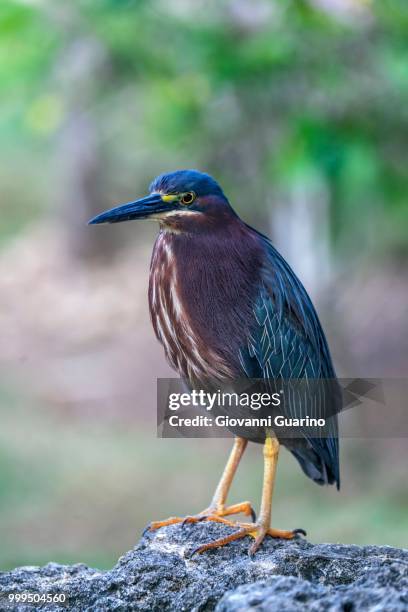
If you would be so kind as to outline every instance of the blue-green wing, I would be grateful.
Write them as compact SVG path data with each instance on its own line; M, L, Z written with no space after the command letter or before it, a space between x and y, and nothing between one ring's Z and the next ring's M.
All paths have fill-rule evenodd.
M242 347L240 356L243 369L248 377L268 379L272 381L304 380L304 384L284 384L289 391L284 403L285 415L292 418L323 418L327 421L323 437L310 437L310 430L303 429L300 440L293 439L286 444L298 460L305 473L318 483L339 483L339 469L337 415L341 407L341 394L335 378L335 374L325 336L312 303L303 286L285 261L263 235L266 252L266 260L262 281L253 310L253 321L247 337L246 345ZM324 380L331 381L327 386Z

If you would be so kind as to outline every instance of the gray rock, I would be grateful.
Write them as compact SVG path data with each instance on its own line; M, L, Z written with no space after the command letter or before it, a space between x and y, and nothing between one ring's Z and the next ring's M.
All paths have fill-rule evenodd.
M250 539L238 540L225 547L188 558L184 553L197 545L222 536L231 530L226 526L208 523L167 527L153 533L148 532L136 547L121 558L111 571L99 571L80 564L69 566L50 563L44 567L21 567L9 572L0 573L0 611L26 612L34 610L53 612L68 610L77 612L168 611L196 611L239 612L249 610L274 610L294 612L300 610L350 612L362 610L396 612L408 610L408 551L387 547L367 546L363 547L335 544L313 545L302 539L287 541L267 539L252 560L246 555ZM66 603L9 604L7 594L14 593L65 594Z

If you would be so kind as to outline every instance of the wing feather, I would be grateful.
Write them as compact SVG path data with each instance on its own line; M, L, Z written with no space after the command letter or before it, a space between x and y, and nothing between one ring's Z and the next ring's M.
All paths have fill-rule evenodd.
M246 373L250 378L262 378L276 380L302 379L307 381L308 391L302 386L303 391L292 389L285 404L290 417L301 418L308 416L315 418L325 418L329 431L328 438L326 429L325 437L311 437L306 430L302 431L305 447L291 449L306 473L318 482L339 483L339 463L337 413L341 408L328 404L341 401L341 394L336 392L333 396L333 384L328 398L324 384L310 384L318 378L333 381L336 377L325 336L314 307L304 287L284 259L274 248L266 237L257 233L265 248L265 264L256 302L253 311L253 325L247 339L247 345L241 349L240 359Z

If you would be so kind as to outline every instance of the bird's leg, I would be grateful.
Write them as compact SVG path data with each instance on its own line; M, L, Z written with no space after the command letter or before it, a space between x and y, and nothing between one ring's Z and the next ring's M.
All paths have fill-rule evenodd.
M155 521L150 524L148 529L153 530L169 525L179 523L189 523L200 522L206 520L223 523L230 526L235 524L223 518L223 517L241 513L251 517L255 522L255 513L249 501L237 504L226 506L226 502L227 496L240 461L247 445L247 440L239 437L236 437L228 460L209 507L195 515L184 517L174 517L161 521Z
M276 437L267 436L263 449L264 461L264 476L260 512L256 530L250 533L255 539L249 550L249 554L253 555L258 549L266 535L276 538L293 539L297 533L307 534L302 529L290 530L281 530L270 528L273 491L276 477L276 471L279 453L279 443Z
M305 531L301 529L289 530L279 530L270 528L272 497L279 451L279 443L276 437L267 436L263 449L264 458L264 476L260 514L257 523L237 523L238 530L227 536L200 546L190 552L190 556L196 553L201 553L210 549L220 547L242 537L248 535L252 536L255 540L249 549L249 554L252 555L256 552L266 535L276 538L292 539L299 533L306 535Z
M255 513L251 505L248 501L228 506L226 506L226 501L231 485L239 464L248 442L244 438L236 437L228 460L211 502L208 508L196 515L186 517L183 521L184 523L193 522L198 522L204 520L215 520L214 517L222 518L223 517L241 513L251 517L254 522L256 519ZM227 524L231 521L225 521Z

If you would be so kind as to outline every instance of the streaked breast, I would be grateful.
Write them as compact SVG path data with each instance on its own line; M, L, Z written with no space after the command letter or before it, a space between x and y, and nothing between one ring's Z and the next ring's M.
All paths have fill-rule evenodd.
M152 258L149 285L149 303L151 319L156 336L163 346L167 360L179 375L189 380L218 379L223 379L232 377L232 371L222 356L215 351L194 328L189 318L187 310L182 300L179 284L179 275L177 269L177 261L172 246L172 235L162 231L157 238Z

